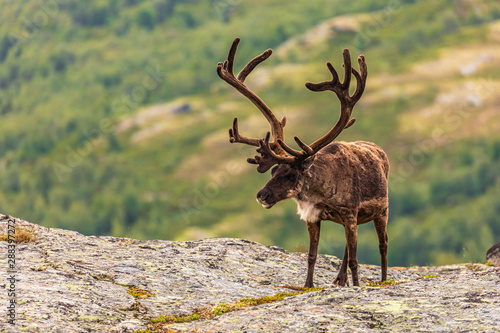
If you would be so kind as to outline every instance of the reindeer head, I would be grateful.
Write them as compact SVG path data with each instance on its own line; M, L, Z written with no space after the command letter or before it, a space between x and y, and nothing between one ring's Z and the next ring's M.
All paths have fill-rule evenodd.
M275 205L278 202L290 198L296 197L302 190L304 184L305 176L314 161L315 155L299 163L295 164L280 164L274 167L271 171L271 175L272 177L266 184L257 194L257 200L264 208L268 209Z
M330 90L336 93L341 105L340 117L332 129L322 137L310 145L306 144L295 135L294 140L301 149L300 151L290 148L284 141L284 134L283 129L286 123L285 116L280 122L266 104L253 92L244 85L244 81L254 68L269 57L273 51L269 49L253 59L241 70L236 78L233 73L234 58L240 39L236 38L233 42L226 61L218 63L217 72L220 77L250 100L262 113L271 125L271 130L264 139L256 139L244 137L239 134L237 117L233 122L233 127L229 129L230 143L238 142L258 147L257 152L261 155L247 159L248 163L257 164L257 171L263 174L276 164L279 165L271 170L272 178L257 195L257 201L266 208L270 208L279 201L296 196L301 192L304 181L304 176L312 165L317 152L330 143L345 129L351 126L355 121L351 116L354 106L364 92L367 75L367 69L364 55L358 56L359 72L351 66L351 59L349 50L345 48L343 52L344 64L344 79L342 84L334 67L328 61L327 66L332 75L332 80L318 83L306 82L306 87L312 91L321 91ZM357 83L356 89L351 97L349 91L351 74L355 76ZM271 132L273 136L273 142L270 142Z

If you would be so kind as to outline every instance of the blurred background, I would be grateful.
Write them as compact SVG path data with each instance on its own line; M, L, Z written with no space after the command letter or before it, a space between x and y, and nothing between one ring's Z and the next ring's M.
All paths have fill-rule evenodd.
M363 140L375 142L387 152L391 163L390 184L389 265L436 265L485 260L485 251L500 238L500 5L497 0L301 0L292 2L281 0L2 0L0 4L0 211L45 226L72 229L88 235L109 235L148 239L185 240L212 237L238 237L283 247L294 252L308 249L308 235L305 223L299 220L294 202L285 201L266 211L254 200L257 192L271 176L259 173L245 159L256 154L253 148L228 143L228 129L237 115L243 135L262 138L270 125L253 105L216 76L216 63L225 59L233 38L242 37L236 60L236 71L264 49L273 48L274 54L251 74L246 82L270 107L278 117L287 116L286 141L295 148L294 134L310 143L328 131L338 118L339 104L333 93L312 93L303 86L306 81L318 82L331 79L324 62L330 61L341 70L343 48L350 48L354 60L361 52L366 56L369 73L365 94L353 112L358 122L338 138L346 141ZM358 258L361 263L379 264L378 243L372 223L359 227ZM319 252L342 256L345 240L342 226L324 221Z

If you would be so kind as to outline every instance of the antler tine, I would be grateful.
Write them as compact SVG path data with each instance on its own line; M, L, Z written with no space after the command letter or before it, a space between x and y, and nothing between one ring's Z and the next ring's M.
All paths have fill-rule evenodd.
M264 61L272 55L272 50L268 49L258 56L257 56L250 61L240 72L237 77L237 79L243 83L247 76L251 73L253 69L259 65L260 63Z
M286 116L283 116L281 121L280 122L283 128L285 127L287 119Z
M367 75L367 70L366 61L364 55L360 55L358 58L358 62L360 70L360 72L359 73L356 69L352 68L352 74L356 77L357 85L356 89L354 93L351 97L351 103L355 104L360 98L364 91L366 83Z
M347 94L349 94L349 90L351 79L351 75L352 69L350 52L347 48L343 50L343 55L344 61L343 65L344 69L344 80L342 84L342 90L347 91Z
M278 144L289 154L298 158L302 157L303 153L304 152L300 151L295 150L287 145L286 143L281 140L278 140Z
M229 131L230 142L233 143L242 143L254 146L259 146L259 140L242 136L239 134L238 123L238 119L236 116L233 121L233 128L230 128Z
M239 38L235 38L235 39L233 42L229 51L227 59L225 63L227 62L227 66L226 64L225 67L230 74L233 74L234 62L234 60L238 45L239 45L240 40Z
M356 120L355 118L351 118L350 120L344 128L344 130L350 127L354 124Z
M304 159L308 157L313 155L315 152L310 146L304 143L301 139L294 135L294 139L299 147L303 150L299 151L298 151L290 147L284 142L281 140L277 140L278 144L289 154L299 159Z
M309 90L317 92L328 90L330 90L336 92L339 90L340 86L339 78L337 72L333 66L330 62L327 62L327 66L332 75L332 80L330 81L326 81L318 83L306 82L306 86Z
M297 162L297 160L295 157L281 156L274 153L270 146L269 140L270 138L270 132L267 132L265 139L259 139L259 148L257 148L257 152L261 154L261 156L256 156L252 158L247 159L247 162L253 164L257 164L259 165L257 169L258 173L264 173L270 169L273 165L278 164L293 164Z

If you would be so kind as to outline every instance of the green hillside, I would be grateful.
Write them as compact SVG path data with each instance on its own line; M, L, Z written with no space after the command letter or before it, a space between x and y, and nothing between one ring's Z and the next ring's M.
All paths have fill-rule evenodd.
M283 202L267 211L255 202L255 195L271 176L259 173L244 161L255 154L254 149L228 143L227 130L238 115L241 131L252 137L263 137L269 126L255 107L216 76L216 63L225 59L233 38L242 37L235 65L237 69L268 47L275 53L249 76L246 83L264 99L278 117L287 115L286 140L292 146L294 134L309 143L328 131L338 117L338 102L334 94L309 92L303 83L329 79L326 60L340 68L343 48L348 47L354 56L365 53L369 72L366 92L354 111L357 123L341 135L340 140L373 140L387 152L391 163L390 184L389 265L441 264L468 261L483 261L486 250L500 239L500 72L500 4L495 0L316 1L242 0L130 0L46 1L22 0L0 2L0 211L50 227L68 228L87 234L101 234L148 239L182 240L209 237L240 237L295 250L308 246L307 229L297 216L294 202ZM378 242L372 224L360 226L358 257L361 262L379 263ZM319 251L341 256L345 241L342 226L324 222Z

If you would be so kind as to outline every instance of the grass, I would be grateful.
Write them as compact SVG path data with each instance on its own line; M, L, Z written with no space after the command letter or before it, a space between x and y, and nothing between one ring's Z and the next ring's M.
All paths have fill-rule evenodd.
M37 237L34 231L34 227L32 225L31 227L21 228L17 228L13 236L10 236L6 234L0 234L0 241L9 241L9 239L18 244L24 243L33 242L37 241Z
M308 253L308 249L301 243L297 243L295 246L295 248L296 252L303 253Z

